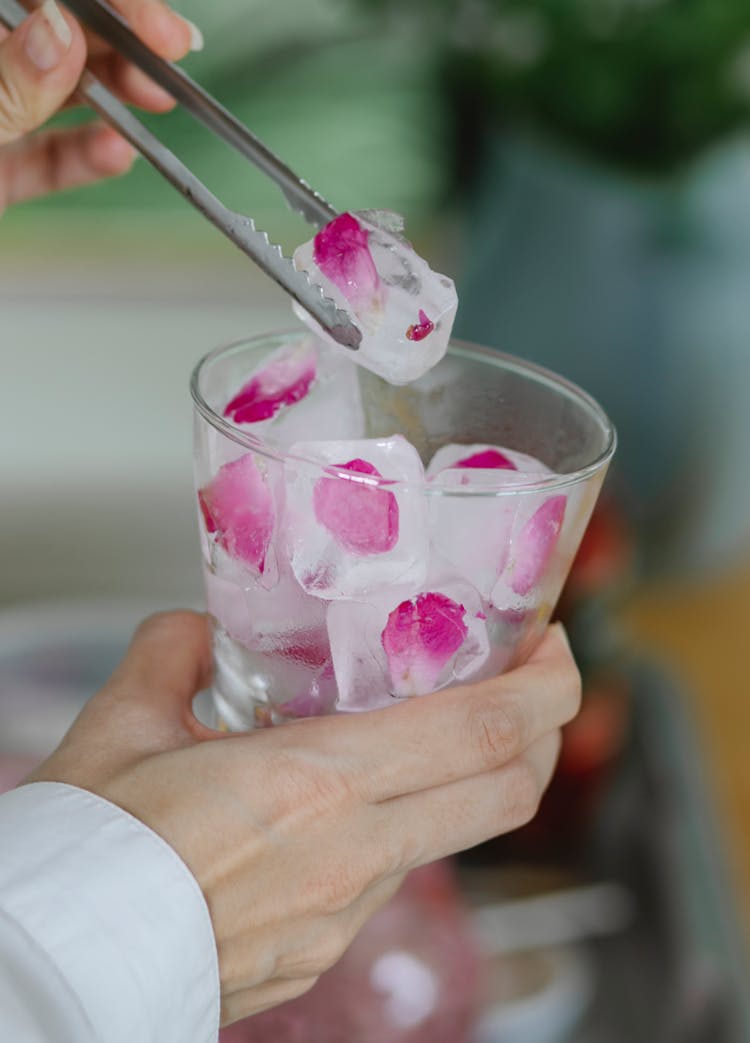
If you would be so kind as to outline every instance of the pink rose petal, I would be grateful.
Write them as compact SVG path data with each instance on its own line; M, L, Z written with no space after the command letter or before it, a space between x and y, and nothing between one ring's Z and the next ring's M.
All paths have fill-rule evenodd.
M510 585L514 593L524 596L528 594L543 576L558 540L565 515L566 498L563 494L546 500L523 526L515 543L514 552L514 562Z
M248 453L238 459L222 466L212 481L198 492L199 505L208 533L215 535L219 543L228 553L262 574L265 568L267 553L274 527L274 508L272 495L255 462L253 454Z
M217 525L214 519L206 496L203 490L199 490L198 495L199 505L206 529L208 534L212 535L217 532Z
M289 348L284 350L252 377L231 400L225 408L224 415L236 423L253 423L269 419L276 415L282 407L292 405L307 396L316 376L316 355L314 350L301 351L297 348Z
M356 555L385 553L393 549L398 539L399 529L399 509L394 493L362 481L324 477L317 481L313 490L313 505L317 521L328 530L345 550ZM371 464L359 458L333 467L341 470L380 477L380 472Z
M406 332L406 338L415 342L421 341L434 331L435 327L433 323L422 309L419 309L418 323L410 325Z
M465 607L441 593L420 593L415 599L402 602L390 614L381 638L386 657L395 695L426 694L434 689L442 672L453 655L460 649L469 632L464 620L466 613Z
M498 450L493 448L489 448L458 461L451 466L458 468L497 469L517 470L516 466L508 457Z
M344 295L356 311L368 311L380 306L381 282L368 245L369 233L350 213L343 213L327 225L315 236L313 258L320 270Z

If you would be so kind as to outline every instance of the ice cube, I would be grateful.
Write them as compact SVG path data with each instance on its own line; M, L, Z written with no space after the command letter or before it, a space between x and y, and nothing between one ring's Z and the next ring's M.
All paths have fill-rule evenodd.
M479 595L473 587L455 574L440 567L434 569L421 589L411 594L397 589L366 602L334 602L329 606L327 619L329 640L339 694L338 709L348 711L372 709L389 704L393 697L421 695L478 675L489 656L486 618Z
M389 608L381 602L336 601L329 604L327 618L328 634L338 693L337 709L341 711L363 711L380 708L391 703L387 665L382 644L382 633L387 623Z
M206 541L210 552L219 547L254 575L263 577L267 583L273 584L277 565L274 555L270 551L276 519L276 510L267 468L263 458L251 452L247 452L238 458L221 466L212 480L198 491L198 501L204 526Z
M444 446L435 453L426 470L427 477L431 478L448 469L457 469L470 472L462 476L462 484L474 484L483 477L473 473L477 471L503 471L516 472L520 475L546 475L551 473L549 468L536 458L522 452L502 446L483 444L474 444L466 445L451 443ZM491 480L489 475L486 480Z
M361 344L356 353L341 347L328 337L305 311L295 304L295 310L302 320L350 359L371 370L393 384L400 385L416 380L439 362L446 352L457 307L457 297L453 281L431 269L402 236L403 222L399 216L386 211L367 211L340 214L310 241L298 247L294 254L295 267L304 271L342 308L352 314L363 335Z
M513 534L509 559L499 583L507 585L517 596L527 597L543 579L557 546L565 518L567 499L565 495L559 494L546 497L535 511ZM493 594L493 601L497 603Z
M512 488L551 473L541 462L526 454L499 446L450 444L437 451L427 468L430 529L433 547L479 590L483 597L488 598L507 562L514 528L519 518L535 501L526 493L512 494ZM507 495L491 495L498 486L508 487Z
M337 691L332 664L329 659L321 670L316 672L312 678L303 685L300 685L297 694L281 703L278 707L279 712L288 718L302 718L323 715L334 711L337 695Z
M286 717L308 716L333 710L336 691L325 620L326 604L319 599L306 595L297 583L288 564L283 562L278 584L272 589L266 589L234 560L225 555L214 565L205 564L205 577L208 608L215 621L214 653L216 662L214 689L223 698L225 718L227 704L232 710L231 727L250 727L255 723L254 708L268 703L269 712ZM237 725L237 714L242 715L243 723Z
M250 698L255 702L268 702L268 688L265 678L257 674L245 648L231 636L219 622L214 624L213 637L214 676L212 682L214 691L218 691L224 700L235 708L242 708L242 704Z
M488 651L482 609L478 607L468 619L465 602L472 600L472 594L464 595L454 588L453 593L462 600L457 600L438 590L430 590L399 603L389 614L381 639L386 656L393 694L403 696L424 694L464 676L468 668L470 673L479 668Z
M487 629L490 646L490 654L480 673L482 678L496 676L525 661L543 631L546 620L540 610L541 606L524 609L499 609L490 603L487 607Z
M313 644L291 645L273 652L263 653L246 648L229 635L221 625L214 628L214 664L213 691L218 700L221 714L232 728L252 727L259 719L257 709L268 711L262 719L272 723L285 717L300 717L313 716L332 711L335 703L336 690L326 633L322 631L322 646L313 654Z
M286 450L294 442L305 439L345 439L361 437L364 433L364 416L357 369L350 361L331 351L317 338L309 336L293 344L284 345L271 353L227 403L223 414L235 425L261 438L276 448Z
M296 343L284 345L271 353L253 373L244 385L230 398L223 411L223 416L237 424L254 424L271 419L284 409L298 402L307 396L317 375L318 354L312 337Z
M286 481L285 529L289 556L296 579L307 592L324 599L356 598L399 584L418 588L426 576L428 556L422 465L416 450L400 435L389 438L366 440L297 443L292 447L285 465ZM410 483L407 489L390 483Z
M282 560L277 583L272 589L265 588L253 574L243 569L238 563L219 552L205 568L205 580L208 609L230 635L247 648L259 652L272 652L280 648L313 647L325 642L325 606L320 599L308 595L298 584L287 563Z

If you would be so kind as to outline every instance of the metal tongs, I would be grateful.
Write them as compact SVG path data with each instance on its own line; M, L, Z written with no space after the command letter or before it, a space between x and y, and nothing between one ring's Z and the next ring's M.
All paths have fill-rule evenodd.
M301 271L296 270L291 262L249 216L229 209L146 127L88 70L84 70L77 89L77 96L120 132L185 198L304 308L339 343L353 349L359 348L361 334L348 313L340 309ZM118 14L100 0L65 0L66 6L86 25L164 89L194 117L250 161L275 182L291 207L317 229L337 216L337 211L278 158L246 127L176 65L158 57L135 36ZM0 0L0 24L14 30L29 14L16 0Z

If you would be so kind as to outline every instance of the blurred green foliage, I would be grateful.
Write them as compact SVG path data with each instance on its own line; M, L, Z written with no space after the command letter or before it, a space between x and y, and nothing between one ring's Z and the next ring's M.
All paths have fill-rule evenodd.
M373 14L408 18L422 26L421 39L440 51L445 91L463 123L512 122L530 125L608 163L651 173L675 169L721 138L746 124L750 110L750 3L746 0L351 0Z
M185 69L243 121L297 172L339 208L386 207L402 211L412 223L426 222L442 189L440 156L445 152L440 133L433 49L413 55L409 38L393 39L385 28L346 0L287 0L270 6L265 0L178 0L177 8L201 26L206 40L205 50L184 60ZM266 178L179 109L169 115L138 115L229 206L252 215L274 238L288 248L310 234L305 225L289 212L281 194ZM141 160L126 178L34 202L10 214L10 222L28 224L29 217L70 213L78 222L97 215L140 212L154 217L154 236L169 223L189 229L201 220L179 194ZM77 109L58 118L66 124L91 116Z
M187 59L186 69L254 130L268 145L339 208L387 206L405 213L411 226L430 223L451 186L464 175L469 182L481 163L479 152L490 127L529 127L621 169L652 173L673 170L746 122L750 108L750 0L287 0L273 5L264 0L178 0L179 9L203 28L206 50ZM285 246L298 242L303 232L272 185L183 113L144 119L229 205L251 214ZM5 216L6 233L56 212L84 218L141 212L189 232L200 221L180 196L142 161L127 178L36 202ZM64 122L82 117L65 113Z

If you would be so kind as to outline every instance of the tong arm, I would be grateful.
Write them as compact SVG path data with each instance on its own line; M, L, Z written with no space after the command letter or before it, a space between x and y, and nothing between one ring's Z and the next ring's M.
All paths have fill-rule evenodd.
M84 70L77 91L78 96L123 135L187 200L301 305L336 341L349 348L357 349L362 335L347 313L339 309L305 273L296 269L278 245L271 243L266 233L256 228L252 218L229 209L143 124L100 82L88 70ZM13 30L27 17L28 13L16 0L0 0L0 23Z

